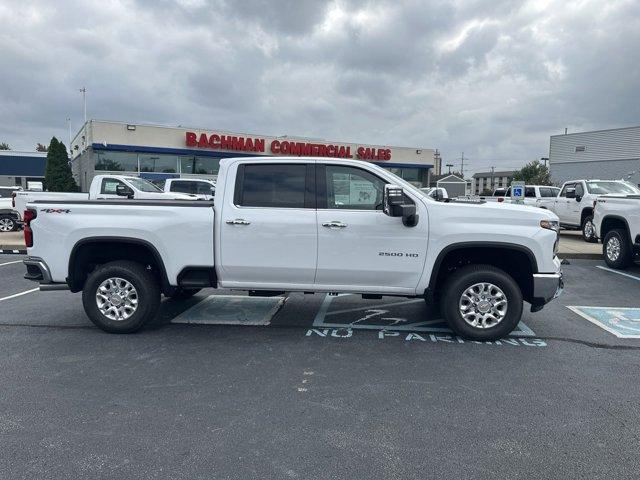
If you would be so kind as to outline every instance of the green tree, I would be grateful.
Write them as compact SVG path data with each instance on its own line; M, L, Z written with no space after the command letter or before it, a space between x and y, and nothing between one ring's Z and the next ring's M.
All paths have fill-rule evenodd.
M513 178L514 181L523 181L527 184L532 185L552 185L548 168L545 165L541 164L539 160L535 160L525 165L521 170L515 172Z
M0 145L0 150L11 150L11 147L5 142L1 142Z
M44 185L46 190L54 192L74 192L78 190L77 184L73 178L69 164L69 159L65 145L53 137L48 148L46 164Z

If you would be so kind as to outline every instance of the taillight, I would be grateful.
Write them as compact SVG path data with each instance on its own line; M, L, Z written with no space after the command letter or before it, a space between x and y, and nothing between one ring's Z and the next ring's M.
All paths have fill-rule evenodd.
M499 202L503 202L504 200L504 198L502 197L500 197L496 200Z
M12 201L12 208L15 208L16 204L15 206L15 199L16 195L15 191L11 193Z
M37 217L37 211L29 209L24 211L23 216L24 226L24 230L23 228L25 243L26 247L33 247L33 233L30 227L30 222Z

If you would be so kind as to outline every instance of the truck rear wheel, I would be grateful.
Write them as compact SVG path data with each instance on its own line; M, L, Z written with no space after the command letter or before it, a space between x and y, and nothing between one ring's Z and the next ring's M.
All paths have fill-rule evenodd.
M128 261L114 261L98 267L89 276L84 286L82 297L85 311L91 321L102 330L112 333L129 333L137 331L148 321L155 317L160 304L160 289L156 278L140 263Z
M633 262L633 251L626 231L621 229L613 229L607 233L603 242L603 254L606 264L610 267L616 269L625 269Z
M441 310L449 325L455 333L470 340L491 341L504 337L514 330L519 322L522 314L523 300L520 288L510 275L495 267L488 265L469 265L454 272L447 280L444 286L441 301Z
M10 232L16 229L17 226L16 223L12 217L7 215L0 215L0 232Z

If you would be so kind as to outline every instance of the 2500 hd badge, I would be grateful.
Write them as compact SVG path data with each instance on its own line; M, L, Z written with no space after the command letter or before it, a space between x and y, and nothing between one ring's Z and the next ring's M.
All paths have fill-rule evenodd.
M419 253L412 253L392 252L379 252L379 256L404 257L415 258L419 257Z

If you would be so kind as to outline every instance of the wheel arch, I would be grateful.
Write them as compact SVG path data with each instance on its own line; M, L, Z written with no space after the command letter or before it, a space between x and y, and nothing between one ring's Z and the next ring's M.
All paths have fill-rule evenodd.
M439 294L438 290L444 283L447 274L462 266L470 264L485 264L494 266L503 270L512 276L519 286L525 300L529 301L533 295L533 274L538 272L537 261L534 254L528 247L517 244L502 242L460 242L445 247L438 255L434 263L425 297L430 300L436 300Z
M69 260L67 283L73 293L81 290L93 266L117 260L129 260L149 265L159 282L162 293L171 290L165 266L161 256L155 246L146 240L126 237L108 236L98 236L83 239L77 242L72 249Z
M633 243L631 238L630 229L627 221L624 217L617 215L607 215L601 220L600 237L603 241L607 234L612 230L617 228L621 228L625 230L627 235L628 240Z
M586 218L593 215L593 207L584 207L581 212L580 225L581 226L582 226Z

